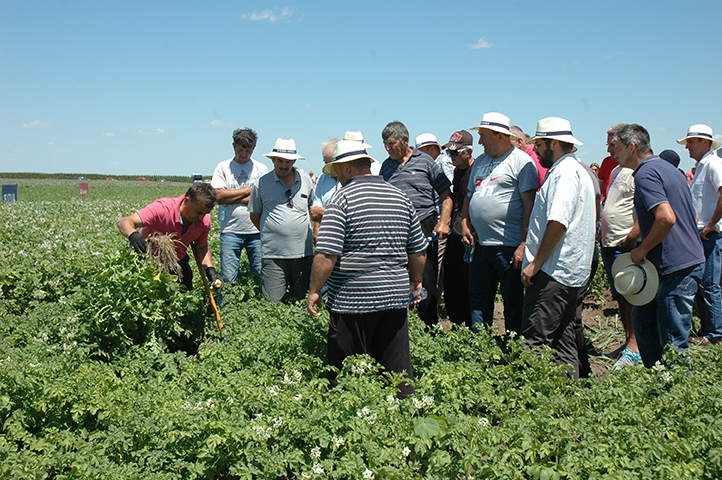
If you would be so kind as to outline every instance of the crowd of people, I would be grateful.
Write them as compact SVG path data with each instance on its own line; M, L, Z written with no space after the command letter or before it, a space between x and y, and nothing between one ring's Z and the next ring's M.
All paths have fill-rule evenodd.
M599 165L586 166L573 154L582 143L574 137L569 120L556 117L540 119L533 137L526 134L501 113L488 112L474 128L483 152L474 157L474 135L465 129L453 133L444 145L430 132L416 136L413 147L405 124L394 120L380 134L388 157L381 163L368 154L362 133L349 131L322 144L323 174L315 178L294 166L299 156L293 139L277 139L268 157L274 165L271 171L252 157L258 138L250 127L233 131L233 157L218 164L210 184L196 183L182 197L161 199L119 221L118 227L136 251L146 251L145 238L152 232L177 234L183 283L192 286L187 250L190 245L212 281L234 282L244 249L252 272L258 276L263 297L272 302L306 300L308 312L315 316L322 305L329 310L328 363L340 368L346 356L368 352L387 369L411 377L407 311L412 303L430 331L438 324L442 296L450 322L478 331L493 324L496 291L501 292L506 333L521 335L531 348L549 346L557 351L556 362L569 365L568 375L577 378L590 374L581 314L582 301L601 256L627 337L614 368L641 364L650 367L660 360L666 348L687 349L690 342L705 345L722 342L722 236L722 153L710 127L694 124L680 141L696 162L691 184L679 168L679 157L672 149L653 155L648 131L637 124L616 124L607 131L608 157ZM218 204L221 276L215 270L207 243L211 211ZM702 330L691 335L692 308L696 300ZM401 397L413 392L413 386L403 383Z

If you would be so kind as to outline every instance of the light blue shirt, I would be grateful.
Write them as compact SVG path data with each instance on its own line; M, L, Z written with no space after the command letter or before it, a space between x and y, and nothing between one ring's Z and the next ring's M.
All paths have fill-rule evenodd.
M341 188L341 184L333 177L327 174L322 174L317 180L315 188L315 193L312 206L318 206L326 208L337 191Z
M522 269L534 259L549 221L556 221L564 226L566 231L552 253L542 265L541 270L549 275L557 282L569 287L579 287L585 284L590 274L595 238L596 210L594 188L590 177L573 154L567 154L556 161L548 171L545 181L537 193L529 224Z

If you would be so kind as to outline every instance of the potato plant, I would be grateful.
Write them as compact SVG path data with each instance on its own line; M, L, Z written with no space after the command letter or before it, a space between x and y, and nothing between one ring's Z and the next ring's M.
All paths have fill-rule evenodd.
M188 185L164 184L165 192L119 181L94 190L92 180L89 198L69 200L61 183L49 197L24 200L12 205L0 205L0 294L0 477L31 479L455 479L722 478L722 345L669 356L665 367L613 370L597 381L574 382L563 377L548 350L540 358L525 348L518 338L503 337L493 332L473 334L462 327L429 335L413 313L410 328L416 394L400 401L394 395L400 378L383 373L369 356L348 358L335 389L328 389L326 354L327 313L317 319L309 317L301 305L273 305L258 299L257 286L245 262L240 282L224 290L222 313L227 339L221 340L213 318L203 307L200 283L194 293L182 294L170 279L155 278L126 247L115 226L117 220L161 195L180 195ZM190 311L204 313L202 341L194 354L171 350L156 339L183 322L182 315ZM216 220L210 246L218 263L218 237ZM144 337L128 325L146 328Z

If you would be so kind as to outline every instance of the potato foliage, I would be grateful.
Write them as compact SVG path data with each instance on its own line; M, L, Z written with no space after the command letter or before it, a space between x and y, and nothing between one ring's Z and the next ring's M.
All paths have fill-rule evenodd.
M227 338L223 341L203 299L199 278L194 293L181 293L171 276L159 275L132 253L114 225L121 218L158 197L181 195L188 184L91 181L89 197L77 199L77 182L66 180L20 179L20 202L0 206L0 401L0 477L31 479L371 479L613 479L722 478L722 345L668 357L666 368L631 368L610 372L598 381L576 382L566 379L550 361L552 351L538 358L518 340L487 332L476 335L461 328L427 334L413 312L410 325L416 394L399 402L395 395L400 378L384 374L370 357L348 358L335 389L328 389L326 355L327 313L317 320L306 315L304 306L272 305L261 300L246 261L239 282L225 290L222 313ZM201 320L202 339L190 355L162 340L193 331L187 314ZM216 219L210 242L216 264L220 262Z

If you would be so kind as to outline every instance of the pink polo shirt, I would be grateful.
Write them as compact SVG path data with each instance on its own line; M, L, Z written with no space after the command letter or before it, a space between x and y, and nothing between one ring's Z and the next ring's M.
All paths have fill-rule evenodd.
M194 222L183 235L182 231L183 227L180 214L180 206L185 194L177 198L165 197L155 201L137 212L141 219L143 226L140 231L141 235L145 238L154 233L167 234L175 234L174 238L180 239L180 243L176 243L176 252L180 260L186 256L188 246L194 241L201 245L207 244L211 223L210 215L205 215L201 222Z
M534 149L534 145L532 144L527 147L526 153L533 159L537 169L539 186L540 188L545 178L548 169L542 166L541 165L537 155Z

